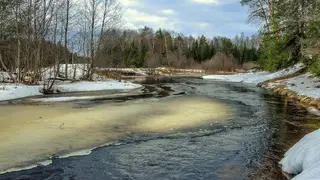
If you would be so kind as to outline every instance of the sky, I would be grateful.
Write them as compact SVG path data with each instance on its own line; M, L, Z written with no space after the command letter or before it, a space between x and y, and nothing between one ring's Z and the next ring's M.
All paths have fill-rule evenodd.
M258 26L247 22L248 9L239 3L240 0L119 0L123 7L124 13L123 17L125 22L123 27L130 29L138 29L147 26L156 29L160 28L170 30L187 35L199 36L203 34L208 37L219 36L233 37L242 32L246 35L249 36L257 32L259 28Z

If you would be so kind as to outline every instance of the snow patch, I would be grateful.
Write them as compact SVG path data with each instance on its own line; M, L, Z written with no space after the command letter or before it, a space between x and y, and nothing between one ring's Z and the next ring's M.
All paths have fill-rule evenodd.
M65 102L69 101L84 100L95 99L100 98L105 96L71 96L69 97L58 97L46 98L32 99L33 101L50 102Z
M298 95L311 97L316 99L319 98L320 98L320 78L318 78L311 75L313 74L307 73L296 77L285 80L284 82L287 86L286 85L287 89L294 91L298 93Z
M5 171L1 172L0 171L0 175L2 174L14 172L26 170L29 170L35 168L39 166L47 166L51 164L52 164L52 160L44 160L46 161L39 162L33 165L28 166L20 168L11 168Z
M256 84L272 79L279 78L285 76L291 75L296 73L306 67L301 63L298 64L292 67L273 73L266 72L248 73L244 73L232 75L209 75L201 77L204 79L208 79L220 81L235 82L252 83Z
M0 71L0 82L12 82L12 80L10 74L7 72ZM15 75L11 75L14 76L15 78Z
M317 108L313 107L309 107L308 109L307 107L307 111L311 114L315 115L316 116L320 116L320 112Z
M282 170L290 174L298 174L293 180L319 179L320 169L320 130L317 130L307 135L302 139L295 145L286 153L284 158L280 161L280 165L282 166Z
M13 99L17 99L26 97L33 96L42 95L39 90L40 88L40 86L31 86L20 84L0 84L0 101L4 101Z
M91 91L114 90L128 90L140 88L143 86L129 82L121 82L113 80L107 80L105 81L96 81L88 82L88 81L72 83L62 84L55 85L53 89L56 91L65 92L80 92ZM33 96L41 95L43 94L39 91L44 87L40 85L34 86L19 84L11 84L5 83L7 84L0 84L0 101L4 101L9 100L16 99ZM84 97L70 97L50 98L41 100L45 102L62 101L70 101L78 99L85 99L98 98L93 96L88 96Z
M77 156L86 156L91 154L94 149L94 148L90 149L87 149L74 152L71 152L71 153L60 156L58 157L61 158L65 158Z
M68 64L68 66L65 64L60 64L59 67L59 76L57 77L65 77L65 71L67 66L68 68L68 75L67 79L81 80L87 73L88 65L89 64ZM42 71L42 80L45 80L56 77L55 76L55 67L50 67L46 68L43 68Z
M130 83L132 82L121 82L113 80L108 80L110 81L105 81L91 82L87 81L81 82L72 83L68 84L63 84L55 86L54 89L59 91L62 92L77 92L92 91L111 90L123 90L134 89L142 87L141 85Z

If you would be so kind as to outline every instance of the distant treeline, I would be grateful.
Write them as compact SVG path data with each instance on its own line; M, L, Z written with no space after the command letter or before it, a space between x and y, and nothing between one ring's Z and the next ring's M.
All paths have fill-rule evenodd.
M216 37L210 38L203 36L199 37L187 36L170 31L159 29L155 32L152 28L146 27L137 31L133 30L111 30L103 34L101 48L97 53L98 58L104 60L99 60L98 66L107 67L152 67L167 66L181 68L199 67L209 61L216 64L216 69L224 69L223 65L225 64L227 68L232 68L239 67L246 62L251 61L258 61L259 36L246 37L243 33L239 36L237 35L232 39L225 37Z
M119 27L122 20L122 14L121 5L115 0L81 0L77 1L67 0L0 0L0 70L10 72L15 75L11 77L17 82L23 81L25 74L31 74L32 82L37 83L41 78L44 67L54 66L54 76L68 77L68 67L61 73L59 68L60 64L87 63L86 73L89 80L95 67L150 67L167 66L181 68L204 68L214 70L234 69L242 66L245 62L258 60L259 36L246 37L242 34L231 39L226 37L193 37L161 29L155 31L148 27L137 30L124 30Z

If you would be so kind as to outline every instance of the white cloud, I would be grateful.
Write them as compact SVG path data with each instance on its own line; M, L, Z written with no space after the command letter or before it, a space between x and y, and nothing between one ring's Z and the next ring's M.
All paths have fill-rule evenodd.
M138 6L138 4L139 4L137 0L119 0L119 1L122 5L127 7Z
M167 15L171 15L175 14L175 11L171 9L165 9L161 11L162 13Z
M202 22L197 24L199 28L204 29L205 29L210 25L208 23Z
M128 18L129 16L130 22L140 22L157 23L162 22L166 20L168 18L155 15L149 14L142 12L140 12L134 9L128 9L125 14Z
M197 34L199 35L204 34L210 36L216 35L223 36L233 37L235 34L243 31L248 34L252 34L256 31L257 27L249 25L245 23L247 16L247 9L238 3L239 0L170 0L175 2L173 3L163 3L168 1L167 0L163 1L149 0L119 0L123 6L123 27L131 29L139 29L147 26L156 30L160 28L172 30L186 34ZM213 19L209 17L221 17L217 19ZM186 3L176 3L183 1ZM229 5L232 5L229 10Z
M127 28L134 29L143 28L141 27L147 26L151 27L155 29L161 28L173 30L173 29L177 29L176 25L177 27L178 22L177 20L169 19L167 17L151 14L143 12L137 10L132 8L129 8L125 11L124 16L126 23L125 27Z
M220 2L217 0L189 0L192 2L202 4L217 4Z

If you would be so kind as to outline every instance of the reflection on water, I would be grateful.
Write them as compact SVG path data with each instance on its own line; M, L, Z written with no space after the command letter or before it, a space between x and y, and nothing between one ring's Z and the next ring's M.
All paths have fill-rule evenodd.
M153 101L140 101L139 108L144 107L146 111L142 110L134 113L135 106L133 101L125 105L131 108L124 108L117 114L129 114L131 119L140 119L136 121L118 119L99 126L101 130L110 129L113 136L118 134L120 136L125 132L144 132L142 133L125 133L125 137L120 137L120 141L111 145L94 150L90 155L81 157L70 157L65 159L55 158L51 165L30 170L5 174L0 176L0 179L74 179L78 180L87 179L148 179L152 180L159 179L180 179L184 180L205 179L239 180L246 179L271 179L280 180L284 179L277 164L285 151L305 134L310 131L309 126L320 118L308 115L306 110L280 97L253 86L235 83L222 83L192 78L175 78L168 82L158 81L164 86L169 86L174 90L181 93L185 98L180 99L176 102L168 99L163 99L163 107L153 108L147 104ZM211 112L221 112L220 103L225 104L232 109L232 116L208 120L202 116ZM107 105L103 105L101 109L95 106L94 111L108 111ZM202 110L198 114L183 110L198 108ZM124 104L120 103L114 105L121 109ZM205 97L205 99L194 99L193 96ZM219 102L217 107L215 103L211 104L211 100ZM146 115L154 117L146 120ZM151 119L161 119L162 123ZM171 126L181 127L171 130ZM77 133L81 138L82 130ZM184 116L176 117L183 112ZM76 117L85 116L85 114L80 114ZM169 118L162 116L164 112ZM104 117L110 116L108 112ZM93 133L97 132L93 127ZM175 108L174 112L169 110ZM152 84L152 80L147 83Z
M229 110L225 105L203 98L196 98L178 97L155 100L135 101L117 104L105 104L86 109L74 109L66 105L42 106L5 106L0 108L0 113L3 114L0 118L0 171L19 165L25 165L30 162L44 160L54 154L59 154L86 148L97 146L137 133L142 133L146 134L155 133L162 133L194 127L207 123L213 124L224 119Z

